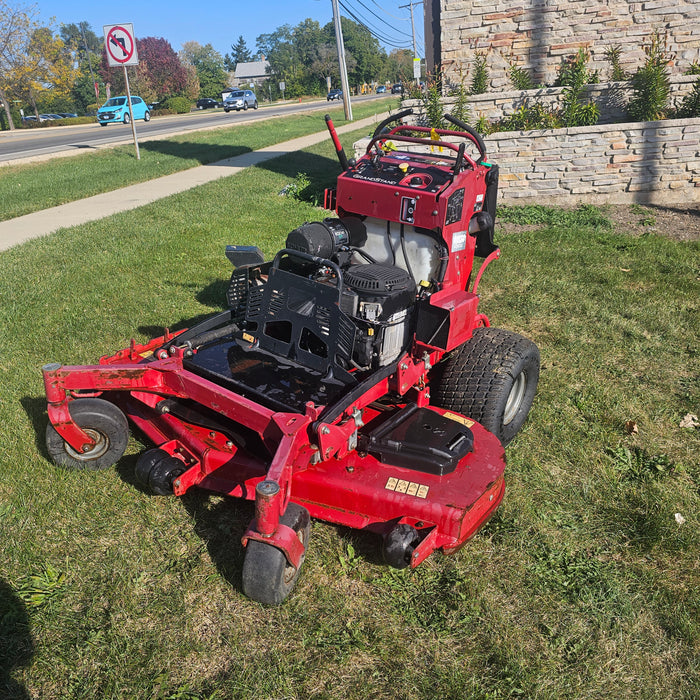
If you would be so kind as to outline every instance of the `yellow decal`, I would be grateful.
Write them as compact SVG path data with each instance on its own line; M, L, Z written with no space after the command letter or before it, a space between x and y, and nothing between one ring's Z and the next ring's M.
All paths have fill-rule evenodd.
M248 333L243 333L242 336L243 339L248 342L253 343L255 342L255 337L252 335Z
M424 499L428 497L429 487L425 485L414 482L398 479L394 477L389 477L385 485L385 489L413 496Z
M448 411L443 414L446 418L451 419L464 425L469 428L470 428L474 425L475 421L467 418L461 415L453 413Z

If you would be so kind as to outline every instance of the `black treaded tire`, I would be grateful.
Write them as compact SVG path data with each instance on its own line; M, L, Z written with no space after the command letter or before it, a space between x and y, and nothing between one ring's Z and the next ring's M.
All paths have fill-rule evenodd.
M437 387L433 394L433 401L436 405L459 412L479 422L488 430L496 435L504 446L512 440L525 422L535 396L539 376L540 358L538 347L530 340L510 331L490 327L475 329L472 338L451 353L446 360L437 367Z
M130 115L127 113L126 112L123 119L123 123L127 126L130 122Z
M182 461L170 455L164 450L156 447L143 452L139 457L135 467L135 474L138 481L157 495L164 496L172 495L174 491L173 486L174 481L186 471L187 467Z
M149 122L151 118L151 116L150 111L146 111L144 115L144 120L145 122Z
M127 420L123 412L115 405L108 401L98 398L80 398L69 403L69 411L73 420L96 441L96 445L88 452L82 453L71 447L56 430L50 422L46 427L46 444L49 455L56 464L76 470L98 470L107 468L113 465L122 457L129 439L129 429Z
M249 540L247 544L242 575L242 585L244 594L250 598L266 605L278 605L286 599L296 583L303 560L303 556L298 568L291 567L282 551L273 546L257 540ZM285 512L280 518L281 523L295 530L306 551L310 535L310 516L306 508L290 502Z

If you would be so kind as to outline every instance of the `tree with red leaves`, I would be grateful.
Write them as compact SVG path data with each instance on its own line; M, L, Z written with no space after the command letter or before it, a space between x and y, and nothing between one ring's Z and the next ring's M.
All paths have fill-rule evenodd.
M165 38L147 37L143 39L136 39L136 43L139 60L139 66L128 68L131 93L140 95L147 103L167 97L183 95L186 90L188 77L187 72L170 43ZM109 68L106 53L103 47L102 64L99 72L104 81L110 83L112 95L122 94L125 90L123 72L122 68Z

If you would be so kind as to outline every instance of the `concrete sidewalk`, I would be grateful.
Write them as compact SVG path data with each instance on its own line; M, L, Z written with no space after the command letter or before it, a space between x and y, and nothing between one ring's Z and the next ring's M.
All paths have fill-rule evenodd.
M239 172L243 169L310 146L330 138L326 130L214 163L193 168L177 173L12 219L0 223L0 252L30 239L50 234L62 228L66 228L96 220L124 211L136 208L160 199ZM374 116L338 128L337 132L342 133L373 125L380 120Z

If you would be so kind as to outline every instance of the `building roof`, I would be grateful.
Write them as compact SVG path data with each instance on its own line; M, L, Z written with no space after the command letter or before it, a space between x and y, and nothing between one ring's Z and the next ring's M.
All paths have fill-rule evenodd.
M269 63L266 59L261 61L247 62L241 62L236 65L235 74L236 80L242 80L267 76L268 72Z

